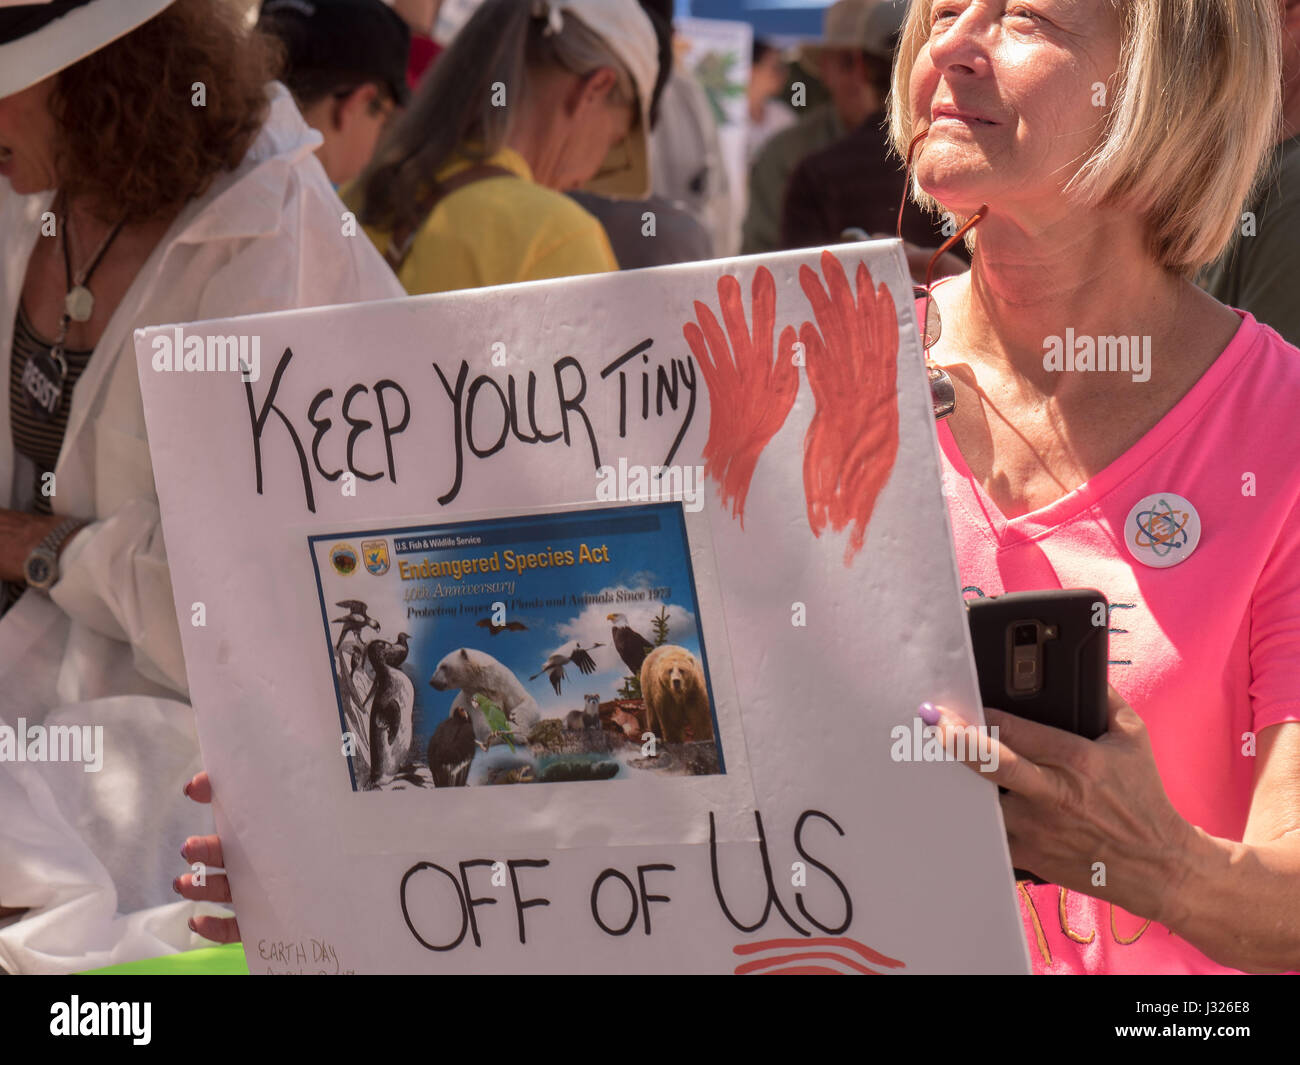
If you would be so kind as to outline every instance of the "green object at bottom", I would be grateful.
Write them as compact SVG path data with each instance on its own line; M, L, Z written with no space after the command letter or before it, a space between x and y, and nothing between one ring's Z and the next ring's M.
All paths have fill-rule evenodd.
M248 975L248 969L241 944L234 943L226 945L184 952L87 971L84 975Z

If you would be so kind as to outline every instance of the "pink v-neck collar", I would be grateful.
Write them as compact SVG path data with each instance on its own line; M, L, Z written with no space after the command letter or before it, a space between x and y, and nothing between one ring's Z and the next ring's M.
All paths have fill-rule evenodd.
M996 540L1001 544L1037 538L1071 520L1106 497L1142 471L1143 467L1187 427L1215 396L1257 342L1258 334L1253 316L1237 309L1242 322L1226 348L1180 400L1137 443L1088 480L1046 506L1013 518L1007 518L991 500L966 463L945 420L937 425L939 442L945 456L957 475L968 482L981 517ZM1164 484L1147 486L1152 491L1170 488Z

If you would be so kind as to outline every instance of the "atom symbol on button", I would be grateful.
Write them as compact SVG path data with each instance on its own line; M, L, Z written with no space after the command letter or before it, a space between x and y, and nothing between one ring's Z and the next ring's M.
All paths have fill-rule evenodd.
M1186 526L1190 516L1189 512L1173 510L1165 500L1160 499L1156 509L1142 511L1136 516L1137 530L1134 536L1134 544L1140 548L1148 548L1159 557L1164 557L1174 550L1183 548L1189 542Z

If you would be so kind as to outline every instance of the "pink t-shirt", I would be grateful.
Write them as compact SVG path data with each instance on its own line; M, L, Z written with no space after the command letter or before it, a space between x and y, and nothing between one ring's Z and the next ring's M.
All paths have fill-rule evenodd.
M1251 800L1255 757L1245 753L1250 734L1300 717L1300 353L1243 311L1243 323L1225 350L1181 400L1137 444L1082 486L1042 509L1007 521L974 480L945 422L938 425L944 480L964 593L968 598L1042 589L1094 587L1110 600L1110 682L1145 720L1165 790L1181 816L1215 836L1241 841ZM1230 973L1167 929L1095 899L1057 886L1022 884L1017 888L1031 957L1038 973ZM1131 508L1146 497L1174 493L1190 502L1201 525L1199 545L1178 564L1159 569L1134 559L1127 542L1143 547L1143 530L1129 520ZM1147 515L1147 540L1165 537Z

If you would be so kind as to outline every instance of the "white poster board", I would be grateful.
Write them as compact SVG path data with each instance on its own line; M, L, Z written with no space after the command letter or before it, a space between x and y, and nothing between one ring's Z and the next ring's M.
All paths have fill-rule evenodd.
M938 471L937 444L901 246L878 242L796 252L139 331L135 345L193 702L251 972L1028 971L995 787L958 763L897 761L896 731L927 698L978 720L978 699Z

